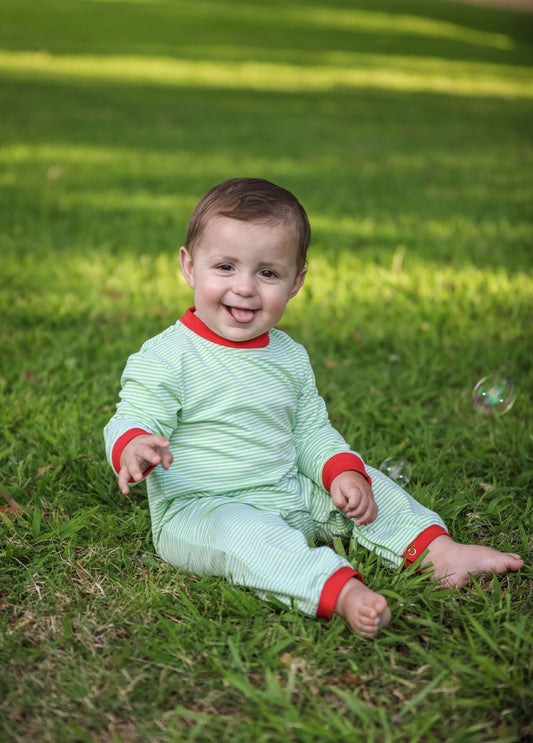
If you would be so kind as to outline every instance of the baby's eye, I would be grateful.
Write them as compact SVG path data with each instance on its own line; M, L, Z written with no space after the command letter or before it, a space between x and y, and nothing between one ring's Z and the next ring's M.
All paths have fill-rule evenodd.
M230 264L223 263L225 264L220 264L216 267L220 270L225 271L230 271L232 268Z
M265 277L266 278L273 278L277 277L277 275L273 270L269 269L263 269L261 272L261 276Z

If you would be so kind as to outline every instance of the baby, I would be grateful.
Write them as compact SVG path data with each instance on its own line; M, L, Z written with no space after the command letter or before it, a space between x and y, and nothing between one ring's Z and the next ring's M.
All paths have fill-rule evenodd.
M349 562L327 545L334 537L353 538L396 568L417 561L432 569L437 580L447 587L466 585L471 574L501 573L523 567L521 556L481 546L454 543L440 517L417 502L386 475L367 465L330 424L323 399L319 396L306 350L277 328L289 300L297 294L305 281L310 229L306 212L292 193L263 179L241 178L216 185L200 200L191 217L186 241L179 254L182 272L194 293L194 306L172 326L147 342L126 363L117 411L105 428L106 451L123 493L146 476L154 545L161 558L186 571L223 576L236 585L249 587L266 600L272 596L289 606L293 604L308 615L329 618L335 613L343 617L354 632L370 638L392 618L384 596L369 589Z

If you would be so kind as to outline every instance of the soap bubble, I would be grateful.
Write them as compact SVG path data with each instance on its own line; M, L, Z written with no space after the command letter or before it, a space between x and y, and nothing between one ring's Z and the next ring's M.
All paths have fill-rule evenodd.
M382 462L379 469L390 478L402 487L405 487L410 482L412 473L412 466L407 460L395 457L389 457Z
M482 378L476 385L472 394L472 399L475 409L480 413L486 415L494 414L499 415L505 414L513 405L516 399L516 391L512 382L504 376L499 374L494 374Z

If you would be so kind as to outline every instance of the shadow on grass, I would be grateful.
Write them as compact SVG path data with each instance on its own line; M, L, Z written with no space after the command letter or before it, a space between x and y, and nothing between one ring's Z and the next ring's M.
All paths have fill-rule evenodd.
M181 92L141 86L106 87L26 82L4 86L4 98L10 102L11 122L5 120L4 161L13 176L6 197L11 231L19 253L27 242L31 249L91 253L97 244L114 253L152 253L176 247L183 239L188 218L197 199L214 183L236 175L261 175L293 189L309 211L315 237L313 250L353 249L374 259L377 251L392 255L402 241L407 243L411 254L422 259L429 249L445 262L476 259L475 230L486 228L476 239L492 243L476 256L483 268L504 264L509 272L526 268L531 238L526 229L531 212L529 176L522 159L529 145L530 103L518 100L501 107L501 100L361 90L356 93L289 94L189 89ZM501 228L514 248L509 251L493 239ZM422 226L433 224L432 236ZM469 250L463 251L465 239L470 241Z
M17 4L7 3L3 13L5 19L0 37L0 46L11 49L46 49L57 54L86 53L113 55L170 56L193 59L205 55L212 59L274 59L305 64L322 52L352 52L391 55L408 52L413 57L505 62L509 64L524 63L531 58L530 42L533 19L531 15L491 8L479 8L435 0L429 3L418 0L381 0L378 9L372 0L359 0L356 8L346 0L325 4L320 0L293 0L289 3L276 0L266 5L239 0L204 0L200 2L146 2L123 0L100 2L90 0L74 3L47 2L47 13L33 13L34 0L21 0ZM98 35L86 33L91 28L98 28Z

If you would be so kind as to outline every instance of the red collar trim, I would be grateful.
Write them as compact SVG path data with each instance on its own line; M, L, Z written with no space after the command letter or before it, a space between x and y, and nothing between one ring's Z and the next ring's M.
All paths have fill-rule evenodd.
M195 313L195 307L190 307L180 320L186 327L201 337L216 344L233 348L263 348L267 346L270 340L269 333L267 332L249 340L240 342L232 341L221 336L212 331L204 322L199 319Z

